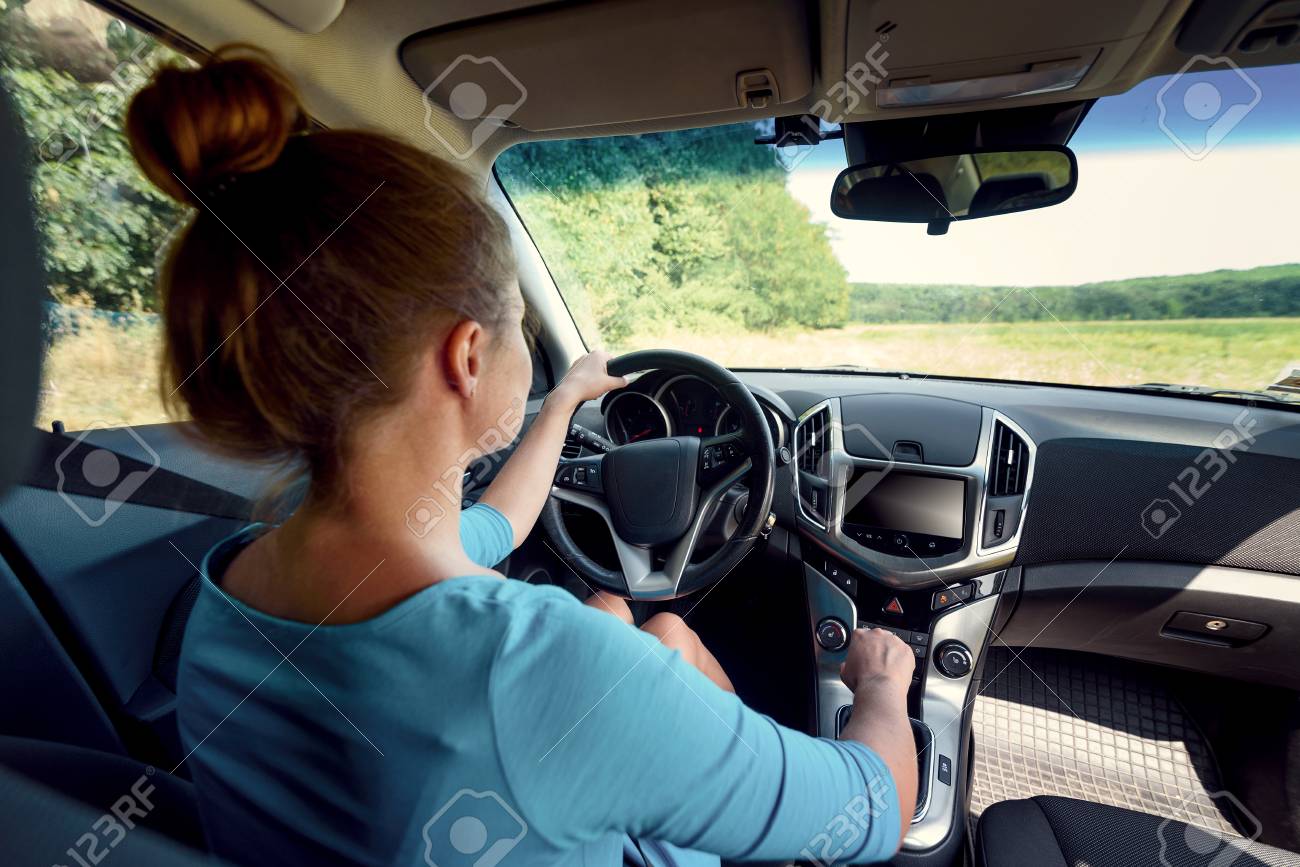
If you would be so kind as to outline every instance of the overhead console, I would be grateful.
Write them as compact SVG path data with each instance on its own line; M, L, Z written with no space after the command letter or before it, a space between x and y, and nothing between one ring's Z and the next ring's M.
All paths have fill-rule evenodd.
M549 4L454 24L410 36L400 47L402 64L435 104L454 112L461 108L453 94L468 79L481 88L473 116L496 117L533 132L750 109L781 115L783 103L799 103L812 92L814 71L808 11L804 3L785 0L618 0L614 2ZM467 69L466 56L477 66Z
M1014 560L1032 478L1035 446L1018 424L994 410L962 401L918 395L872 394L833 398L811 408L799 420L794 436L799 522L805 536L832 555L870 579L893 588L912 589L942 586L1004 567Z
M882 57L879 66L887 75L853 106L848 120L860 120L905 115L910 110L933 114L936 106L992 107L1000 101L1010 105L1041 102L1041 94L1068 90L1084 100L1137 71L1128 67L1142 65L1139 50L1152 35L1161 38L1173 26L1180 3L1105 0L1089 3L1043 3L1038 0L1002 0L995 4L955 4L941 0L878 0L847 4L844 70L851 70L856 62Z

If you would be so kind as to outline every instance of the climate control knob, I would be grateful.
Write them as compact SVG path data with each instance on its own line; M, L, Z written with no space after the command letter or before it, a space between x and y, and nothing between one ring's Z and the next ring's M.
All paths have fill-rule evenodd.
M816 638L820 646L827 651L834 652L842 650L848 645L849 633L845 624L837 618L827 617L819 622L816 632Z
M955 679L963 677L970 673L973 666L973 658L968 647L960 641L951 640L940 643L936 649L934 659L935 665L939 672L946 677Z

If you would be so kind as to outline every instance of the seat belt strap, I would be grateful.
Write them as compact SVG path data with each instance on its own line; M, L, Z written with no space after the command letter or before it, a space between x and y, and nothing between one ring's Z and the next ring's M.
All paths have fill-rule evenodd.
M85 440L38 429L38 441L33 460L21 482L27 486L56 491L62 494L149 506L174 511L240 520L251 520L254 512L254 502L240 495L167 469L159 464L145 461L107 449Z

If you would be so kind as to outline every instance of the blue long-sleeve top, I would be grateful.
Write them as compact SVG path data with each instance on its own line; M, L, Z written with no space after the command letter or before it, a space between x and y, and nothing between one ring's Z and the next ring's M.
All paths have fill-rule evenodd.
M891 776L881 759L861 743L820 739L783 727L718 687L652 637L554 588L475 574L438 582L365 622L321 626L266 615L219 590L224 566L264 528L252 527L216 546L204 560L204 581L185 635L178 681L178 721L212 850L238 864L491 865L619 865L628 837L648 841L642 848L651 862L718 863L715 857L869 862L890 857L900 834L899 804ZM514 547L510 524L499 512L480 504L461 513L462 541L478 564L499 563Z

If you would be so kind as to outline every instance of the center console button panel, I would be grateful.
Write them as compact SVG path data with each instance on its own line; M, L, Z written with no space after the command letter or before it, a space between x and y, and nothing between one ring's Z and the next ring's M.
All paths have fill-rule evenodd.
M931 600L931 610L939 611L970 600L974 594L975 586L972 582L952 586L939 591L935 591Z
M919 533L901 533L878 527L846 522L842 526L844 535L866 548L902 557L911 557L917 555L922 557L947 555L961 551L963 539L928 535Z
M928 654L928 634L924 632L916 632L883 624L866 621L859 621L856 626L861 629L882 629L895 635L911 647L915 660L912 684L916 685L921 682L925 668Z

